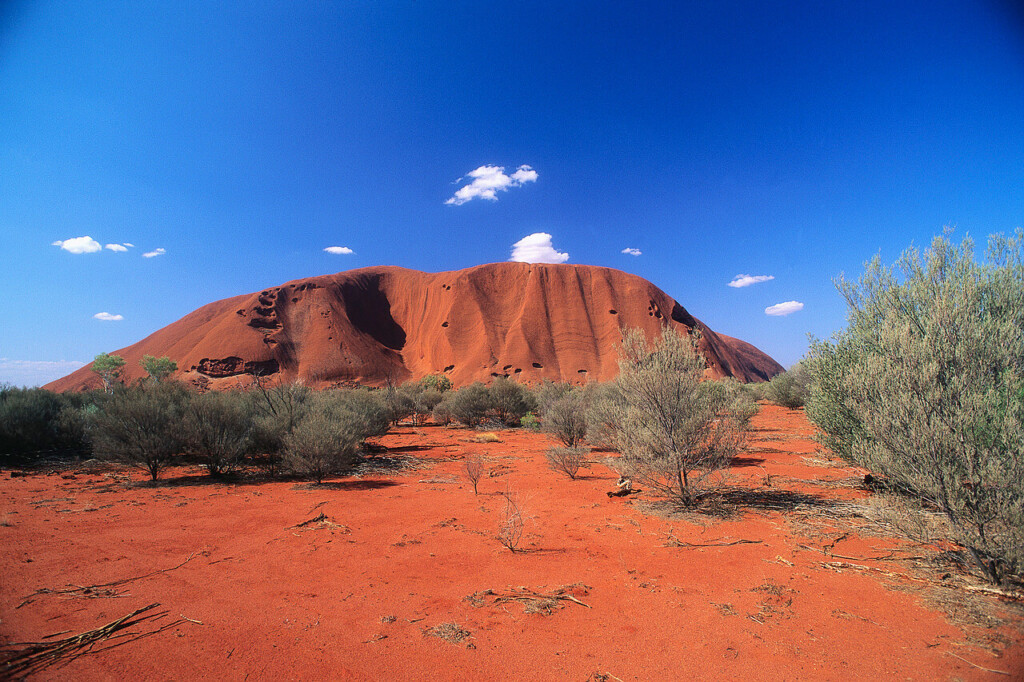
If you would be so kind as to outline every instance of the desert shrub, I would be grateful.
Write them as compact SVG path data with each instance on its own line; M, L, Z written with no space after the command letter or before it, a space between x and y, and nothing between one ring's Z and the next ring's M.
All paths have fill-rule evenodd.
M523 534L527 519L518 492L509 489L501 494L504 499L503 510L499 522L499 528L497 538L499 542L513 553L517 551Z
M4 386L0 388L0 454L22 454L54 449L58 447L61 437L57 424L60 413L64 406L57 394L41 389L29 389Z
M384 390L384 402L389 412L390 422L397 426L401 420L414 414L414 399L411 394L413 388L409 387L404 390L400 389L389 383Z
M485 470L485 465L482 459L478 456L472 456L464 461L464 470L468 479L472 484L475 496L478 494L478 484Z
M185 446L181 422L190 397L187 389L175 381L138 385L131 388L118 390L102 403L92 417L89 432L97 456L145 469L155 482L161 472Z
M514 426L519 424L522 417L537 407L536 399L528 388L516 382L504 377L497 377L488 388L491 408L499 419L507 426Z
M823 441L839 455L884 477L890 489L903 489L947 517L954 539L970 553L977 567L995 584L1024 569L1024 368L1024 266L1021 249L1024 236L1019 230L1013 238L991 237L986 262L975 262L972 241L965 239L959 247L939 236L923 254L911 247L893 267L884 267L876 256L856 283L841 279L836 284L848 304L848 326L831 340L813 342L808 365L813 384L806 412L824 433Z
M437 424L447 426L451 424L456 419L450 408L450 402L445 401L443 397L441 401L435 406L431 414L433 421Z
M614 382L587 384L584 388L586 395L586 438L591 444L606 448L615 448L615 433L620 429L619 420L624 411L621 393Z
M549 467L553 470L567 475L570 479L575 480L579 470L585 465L588 452L586 449L577 447L554 447L548 449L545 454Z
M403 402L402 410L412 416L413 425L418 425L424 417L430 415L443 398L442 392L434 388L427 387L422 381L405 382L398 390Z
M300 475L311 477L319 484L326 476L343 471L355 462L364 436L364 430L354 411L343 409L340 401L333 397L318 395L312 400L307 414L284 439L284 462L288 469Z
M386 434L389 430L391 424L389 411L380 392L364 388L329 391L324 393L325 398L334 401L332 409L340 413L345 413L352 422L359 425L359 429L361 433L360 442L368 438Z
M271 474L276 473L281 463L285 439L303 419L307 413L314 393L308 387L298 383L281 384L272 388L267 388L257 381L254 389L249 394L254 416L254 428L252 436L252 449L258 457L258 463L265 467Z
M442 415L446 413L456 420L469 427L474 427L483 421L492 407L490 391L480 381L460 389L446 392L442 401L437 406Z
M764 390L764 398L778 405L789 408L796 408L804 406L809 394L810 375L803 363L797 363L787 371L772 378Z
M193 396L185 408L182 424L185 441L190 451L200 457L210 474L216 476L223 475L237 467L251 447L254 428L252 403L243 395L235 392L210 392Z
M640 330L632 330L625 335L620 353L619 374L615 382L619 393L618 412L612 421L612 440L635 478L684 505L695 505L713 485L713 474L728 465L742 442L743 428L738 419L728 411L729 405L726 390L719 382L702 380L706 362L697 350L697 334L687 337L667 328L658 342L652 346Z
M725 377L719 381L726 392L727 404L726 410L742 425L747 426L751 418L758 413L759 407L756 402L755 393L751 388L749 384L745 384L732 377Z
M546 414L550 406L574 388L572 385L564 382L551 382L550 380L544 379L534 390L538 413L542 419L546 419Z
M544 415L543 427L545 431L557 437L568 448L575 448L583 441L587 434L586 397L583 390L577 387L565 392L549 404Z

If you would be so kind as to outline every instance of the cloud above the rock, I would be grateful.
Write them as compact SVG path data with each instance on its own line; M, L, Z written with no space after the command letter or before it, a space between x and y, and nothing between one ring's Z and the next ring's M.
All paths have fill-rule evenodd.
M621 253L630 255L635 256L639 256L643 253L640 249L627 247L622 250Z
M445 205L461 205L475 199L485 199L491 201L497 201L497 191L506 191L512 187L518 187L530 182L536 182L539 176L537 172L528 165L521 165L510 175L506 174L504 166L484 165L468 173L466 177L472 179L470 183L465 185L455 192L452 197L445 201ZM466 178L459 178L460 182Z
M151 258L165 254L166 252L165 248L160 247L148 252L141 254L145 258Z
M805 305L801 302L795 301L788 301L770 306L765 309L765 313L770 316L786 316L795 312L802 310Z
M354 254L354 252L351 248L343 246L329 246L324 249L325 252L332 254L339 255L343 255Z
M513 244L510 261L516 262L557 264L566 262L569 258L569 253L556 251L552 244L552 234L538 232L527 236Z
M120 321L124 319L122 314L112 314L106 311L95 314L93 317L98 320L105 321Z
M738 288L746 287L755 284L773 280L775 276L767 275L758 275L738 274L727 285L731 287Z
M100 251L102 248L101 244L90 236L83 236L64 240L59 240L52 242L52 246L57 246L66 251L73 254L77 254L94 253Z

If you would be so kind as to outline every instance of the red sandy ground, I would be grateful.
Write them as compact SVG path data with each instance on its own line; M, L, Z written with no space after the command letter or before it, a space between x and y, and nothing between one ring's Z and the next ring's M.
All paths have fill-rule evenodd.
M544 434L502 430L499 443L475 444L469 430L404 426L380 440L391 451L422 460L416 470L343 479L323 487L287 482L232 484L210 482L192 467L168 472L172 483L153 488L126 484L120 470L0 478L0 636L3 642L36 641L52 633L89 631L150 603L195 621L41 672L40 679L576 679L667 680L690 679L1011 679L980 668L999 670L1018 678L1024 669L1020 611L991 597L924 581L903 561L845 561L863 567L834 570L823 563L841 560L797 545L822 547L851 529L828 523L802 523L790 512L758 511L727 521L689 515L672 519L641 511L648 495L609 500L615 474L599 463L576 482L547 469L543 453L552 441ZM748 451L734 469L737 479L762 482L770 473L774 489L804 490L828 500L862 498L867 493L852 486L814 485L814 481L852 479L859 471L810 465L804 458L822 456L803 413L765 405L757 418ZM551 615L525 612L520 602L474 607L465 597L488 588L503 594L517 585L542 592L581 582L572 593L589 608L565 600ZM495 540L506 488L519 492L531 516L520 552L512 554ZM1003 625L985 628L954 622L930 600L936 593L1002 613ZM120 586L119 598L82 598L32 593L41 588L103 584L175 566L195 555L181 567ZM837 543L834 553L857 557L884 555L893 548L922 552L905 542L855 533ZM462 475L463 458L474 451L489 459L492 474L481 481L478 497ZM425 632L442 623L456 623L471 635L457 645ZM762 542L716 547L665 546L670 533L683 542L712 544L747 539ZM323 511L333 523L293 527Z

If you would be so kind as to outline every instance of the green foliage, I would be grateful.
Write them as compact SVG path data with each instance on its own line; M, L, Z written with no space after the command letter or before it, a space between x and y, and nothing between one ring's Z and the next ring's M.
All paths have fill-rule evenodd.
M159 358L149 355L144 355L139 364L145 370L149 377L157 381L162 381L174 373L178 368L176 362L165 356Z
M744 426L748 425L751 418L760 410L756 402L755 393L748 384L744 384L732 377L725 377L719 381L726 393L727 401L727 411Z
M60 394L38 388L18 388L0 385L0 454L37 455L45 452L62 451L84 452L88 450L83 433L65 413L72 413L84 400L82 394Z
M284 440L305 417L314 394L308 387L298 383L281 384L268 389L258 382L255 388L249 395L255 417L252 448L259 457L259 463L273 474L278 470L284 448Z
M617 385L613 382L587 384L584 388L586 399L586 438L591 444L607 448L615 448L615 434L620 425L618 421L625 408L621 393Z
M766 399L778 405L789 408L798 408L804 406L809 395L811 376L803 363L797 363L787 371L772 378L768 383L764 393Z
M729 401L726 389L719 382L702 380L706 362L697 350L697 336L686 337L672 330L666 330L657 344L651 346L642 331L632 330L624 337L616 383L619 397L609 418L611 438L633 476L684 505L695 505L714 484L713 474L728 465L742 443L743 427L739 419L729 411Z
M905 252L895 267L883 267L878 257L869 262L859 282L836 282L848 305L848 327L831 340L813 342L808 367L813 379L807 414L824 432L823 442L839 455L880 475L895 489L907 491L947 517L954 540L966 548L986 577L996 583L1024 569L1024 356L1024 267L1021 248L1023 236L1019 230L1013 238L991 237L987 262L976 263L970 239L957 246L937 237L923 254L912 248Z
M413 426L418 425L423 418L431 414L443 397L442 392L434 388L428 388L422 380L404 383L398 390L398 397L391 399L402 404L401 411L412 416Z
M543 427L545 431L557 437L568 449L574 449L587 437L587 402L585 392L579 388L572 388L548 404L543 416Z
M446 376L442 374L434 374L423 377L419 382L424 389L437 391L443 393L449 390L453 387L451 380Z
M528 412L520 421L520 426L529 430L538 431L542 428L542 423L533 412Z
M92 416L89 432L97 456L121 462L144 469L156 480L160 473L185 446L184 435L180 425L190 398L187 389L173 381L139 386L117 391L99 406L99 410Z
M537 410L542 419L544 418L551 405L573 389L572 385L565 382L553 382L545 378L535 389L534 393L537 403Z
M454 391L448 391L435 410L435 414L447 415L469 427L473 427L481 423L487 416L492 407L490 390L480 382L476 382L470 385Z
M536 400L528 388L505 377L497 377L489 387L490 406L500 421L509 426L514 426L519 424L522 417L537 407Z
M126 361L121 356L105 353L101 353L95 357L91 367L92 370L99 375L103 383L104 388L107 393L111 393L115 383L119 382Z
M251 447L254 430L254 409L251 401L242 394L235 392L211 392L192 396L185 409L182 426L186 444L189 450L201 457L210 474L215 476L224 475L239 465Z

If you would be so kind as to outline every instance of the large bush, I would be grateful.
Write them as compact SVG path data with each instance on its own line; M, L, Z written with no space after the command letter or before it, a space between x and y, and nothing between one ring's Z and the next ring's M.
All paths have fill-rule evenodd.
M530 390L521 384L504 377L497 377L489 387L490 405L498 419L508 426L517 426L526 414L537 408L537 402Z
M78 410L95 398L95 394L59 394L39 388L16 388L8 386L0 386L0 455L13 454L32 458L55 452L85 453L88 449L83 430L73 417Z
M623 341L616 384L618 397L613 406L616 412L609 420L611 440L634 477L684 505L696 505L712 486L712 475L729 464L742 442L743 427L739 419L729 412L730 402L726 389L718 382L702 380L706 362L697 349L697 334L687 337L667 328L658 342L652 345L640 329L627 333Z
M787 371L772 378L764 389L764 398L783 407L796 408L804 406L809 394L810 375L803 363L797 363Z
M884 477L893 488L906 490L946 516L955 537L991 581L998 582L1024 568L1024 361L1024 266L1021 255L1022 233L1013 238L991 237L987 262L976 262L969 239L958 247L939 237L923 254L914 249L906 251L895 267L884 267L876 256L857 283L840 279L837 285L848 305L848 327L832 339L813 343L808 367L814 381L806 413L822 429L824 442L837 454Z
M200 456L210 474L216 476L225 474L238 466L251 447L254 430L254 410L251 403L244 395L237 392L211 392L192 396L186 406L182 425L187 445L192 452Z
M446 391L443 399L435 409L435 414L439 416L448 416L470 427L476 426L486 418L492 407L491 394L487 387L478 382L454 391Z
M254 430L252 436L252 447L258 458L258 463L265 467L271 473L275 473L279 467L284 449L284 440L306 416L314 394L307 386L297 383L282 384L268 389L258 382L249 395L254 415Z
M138 385L130 388L116 390L101 406L92 417L89 431L96 455L145 469L155 481L161 472L186 447L181 423L190 397L187 389L174 381Z
M587 403L585 391L579 388L573 388L547 404L547 408L542 414L542 426L544 430L558 438L569 449L576 449L587 436Z

